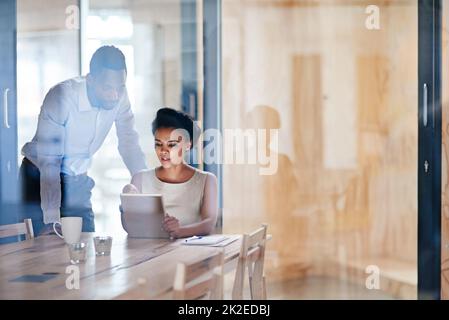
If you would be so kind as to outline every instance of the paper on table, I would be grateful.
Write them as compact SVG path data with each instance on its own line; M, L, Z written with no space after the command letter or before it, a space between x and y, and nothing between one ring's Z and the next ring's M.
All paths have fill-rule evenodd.
M227 236L217 235L214 235L210 236L194 236L183 240L181 243L185 245L215 245L229 238L225 237Z
M240 235L226 236L217 235L213 235L213 236L203 237L201 238L203 239L197 239L198 238L199 237L194 237L182 240L181 244L190 245L202 245L216 247L224 247L237 240L241 237ZM216 239L214 240L210 240L204 238L211 238L209 237L213 237ZM223 239L218 241L217 239L221 239L219 238L225 238ZM196 240L192 240L194 238L198 240ZM202 240L201 243L199 240ZM208 242L209 243L204 243L204 242Z

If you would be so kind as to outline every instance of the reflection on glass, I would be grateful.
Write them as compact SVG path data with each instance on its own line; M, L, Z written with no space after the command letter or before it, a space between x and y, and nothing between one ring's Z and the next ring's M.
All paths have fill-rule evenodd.
M276 1L223 1L223 112L223 128L259 128L279 130L279 147L267 146L279 159L278 171L273 175L259 175L259 165L223 165L224 233L249 232L256 229L262 222L267 222L272 239L267 245L266 271L272 298L368 298L416 298L417 272L417 74L417 2L411 0L378 5L381 13L378 30L366 28L366 4L346 1L316 1L313 6L307 1L293 1L280 4Z

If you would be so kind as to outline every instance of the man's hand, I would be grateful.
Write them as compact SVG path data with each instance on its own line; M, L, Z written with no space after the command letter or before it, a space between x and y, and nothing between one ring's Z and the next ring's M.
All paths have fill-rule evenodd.
M39 236L46 235L53 235L57 234L55 233L53 228L53 224L52 223L50 224L46 224L39 233ZM61 225L57 223L55 227L59 233L62 234Z
M181 229L178 219L174 217L167 214L166 214L164 218L163 225L164 230L169 233L170 237L175 238L176 238L180 237L180 233Z

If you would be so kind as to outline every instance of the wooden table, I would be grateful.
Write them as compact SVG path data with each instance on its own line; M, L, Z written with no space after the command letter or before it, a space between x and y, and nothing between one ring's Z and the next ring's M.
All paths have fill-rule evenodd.
M73 285L74 271L69 259L68 249L63 240L54 235L44 236L29 240L0 246L0 299L113 299L127 297L127 292L131 292L140 284L144 283L147 291L147 297L153 298L164 297L171 291L177 262L187 262L207 257L219 250L224 250L226 270L232 270L236 265L241 243L241 238L224 247L189 246L181 245L180 240L176 241L157 239L135 239L124 236L120 237L114 237L110 256L95 256L93 241L94 233L83 233L81 240L88 243L87 261L77 265L79 269L79 288L67 289Z

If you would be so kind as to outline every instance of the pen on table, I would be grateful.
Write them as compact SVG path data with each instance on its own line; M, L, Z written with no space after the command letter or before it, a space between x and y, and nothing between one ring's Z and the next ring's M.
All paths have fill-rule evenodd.
M185 238L185 242L187 242L193 240L201 239L203 237L201 236L193 236L193 237L186 239Z

